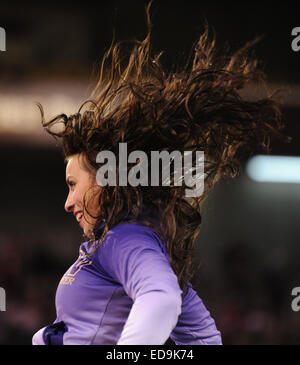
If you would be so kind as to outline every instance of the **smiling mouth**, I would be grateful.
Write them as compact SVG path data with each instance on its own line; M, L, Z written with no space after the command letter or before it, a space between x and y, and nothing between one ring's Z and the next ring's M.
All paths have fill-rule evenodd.
M80 224L82 219L83 215L82 213L78 213L76 217L77 222Z

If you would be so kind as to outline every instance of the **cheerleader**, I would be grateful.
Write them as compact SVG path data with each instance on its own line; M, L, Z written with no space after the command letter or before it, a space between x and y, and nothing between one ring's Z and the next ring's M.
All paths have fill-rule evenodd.
M239 93L252 81L263 80L263 74L256 69L257 62L246 57L250 43L232 55L225 54L222 58L215 56L215 40L210 38L207 28L199 39L191 59L184 67L168 73L160 61L160 54L151 56L151 26L148 9L148 32L144 41L132 41L130 50L122 42L113 44L104 56L98 80L90 99L84 103L77 113L69 116L61 114L49 121L45 121L43 109L39 103L43 128L61 142L66 164L66 180L69 190L64 209L73 215L83 231L85 239L79 249L79 257L63 276L57 288L56 299L57 319L41 329L33 337L33 345L105 345L160 345L172 341L177 345L223 344L214 320L191 284L193 274L193 247L201 226L201 203L221 177L233 177L238 174L244 159L260 147L268 152L271 135L281 135L282 124L279 104L272 96L266 95L263 99L249 101ZM139 184L135 186L117 183L124 171L120 169L119 143L127 143L128 152L143 151L149 158L152 151L179 151L183 156L185 151L204 151L204 185L201 195L186 197L186 184L164 184L160 174L159 184ZM117 184L99 184L99 168L107 168L107 174L115 173ZM116 157L116 164L108 166L97 158L100 151L108 151ZM169 168L174 168L169 181L174 183L178 174L171 160ZM54 128L57 123L63 123L63 129L59 131ZM127 165L128 171L134 164Z

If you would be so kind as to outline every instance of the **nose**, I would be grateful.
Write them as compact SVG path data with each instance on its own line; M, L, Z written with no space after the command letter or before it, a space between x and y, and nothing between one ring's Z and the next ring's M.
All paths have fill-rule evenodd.
M70 193L69 193L66 200L64 207L65 211L69 213L72 212L73 208L74 205L72 201L72 197Z

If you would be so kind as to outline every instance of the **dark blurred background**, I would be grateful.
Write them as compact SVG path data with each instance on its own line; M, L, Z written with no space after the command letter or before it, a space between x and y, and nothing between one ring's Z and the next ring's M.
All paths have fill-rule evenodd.
M141 39L146 35L145 0L116 0L115 1L49 2L30 2L2 1L0 5L0 26L6 30L6 52L0 52L0 164L1 168L0 255L0 286L6 290L6 312L0 312L0 344L30 344L32 335L40 328L55 320L55 291L60 278L77 257L82 235L73 217L67 215L63 208L67 192L62 154L55 142L42 131L36 101L42 102L48 119L61 113L75 113L91 91L101 57L110 44L114 28L116 39ZM292 288L300 285L299 257L300 223L300 184L256 183L243 173L234 181L222 181L205 203L202 211L203 227L197 242L195 261L202 266L193 281L196 289L213 316L223 336L223 344L300 344L300 313L291 310ZM285 132L294 138L290 144L273 141L271 155L300 156L299 135L300 53L292 50L292 29L300 25L300 20L293 3L255 2L230 2L179 0L155 0L152 7L153 39L154 52L164 51L163 60L167 68L183 60L202 31L205 20L216 31L217 43L221 48L228 44L233 51L257 36L264 36L253 51L272 88L288 87L289 91L284 98L283 112L287 127Z

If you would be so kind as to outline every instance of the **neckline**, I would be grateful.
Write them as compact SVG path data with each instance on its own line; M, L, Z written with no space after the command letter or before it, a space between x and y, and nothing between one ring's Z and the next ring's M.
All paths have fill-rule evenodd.
M143 216L148 216L153 219L153 218L158 219L158 213L156 207L152 204L144 204L140 215ZM103 232L105 226L105 222L104 220L97 222L93 230L95 238L98 239L100 238ZM128 213L124 210L120 223L128 219L134 219L134 217L132 213Z

